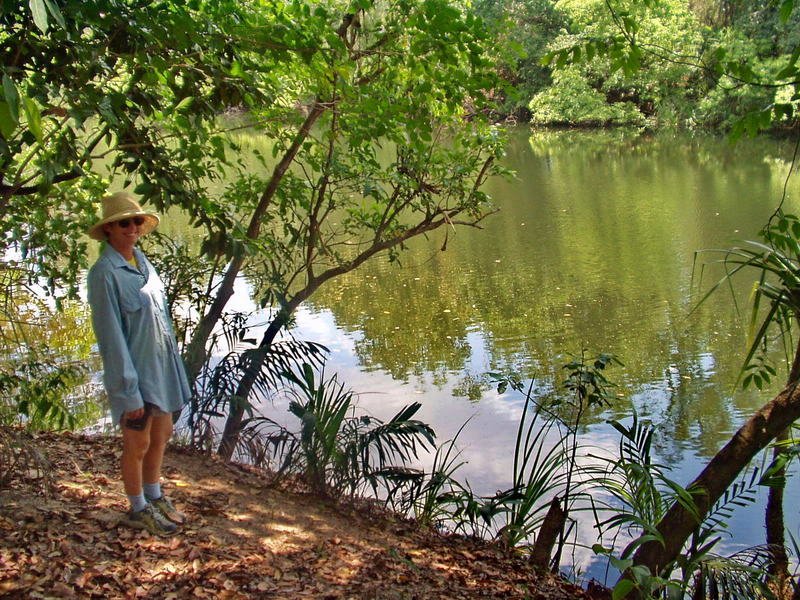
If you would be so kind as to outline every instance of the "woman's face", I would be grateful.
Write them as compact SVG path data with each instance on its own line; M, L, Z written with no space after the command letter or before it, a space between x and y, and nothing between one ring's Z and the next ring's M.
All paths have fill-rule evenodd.
M103 228L107 236L108 243L116 250L124 253L130 251L135 245L141 235L141 227L144 223L144 217L132 217L106 224Z

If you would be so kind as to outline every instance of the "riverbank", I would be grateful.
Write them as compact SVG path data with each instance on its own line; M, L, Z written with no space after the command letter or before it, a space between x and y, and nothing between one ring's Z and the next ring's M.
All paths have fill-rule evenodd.
M117 476L119 443L115 438L45 433L23 437L48 461L42 469L29 459L0 492L0 597L17 598L277 598L359 598L392 599L522 598L555 600L598 597L549 575L536 574L524 560L483 542L436 534L374 508L340 505L270 481L265 475L243 465L229 464L182 448L169 448L164 467L164 488L191 520L178 536L160 539L116 524L127 503Z

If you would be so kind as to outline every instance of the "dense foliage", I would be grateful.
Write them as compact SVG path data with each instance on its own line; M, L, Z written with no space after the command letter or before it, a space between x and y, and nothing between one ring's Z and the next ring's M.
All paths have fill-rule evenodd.
M82 2L37 0L2 3L0 49L3 93L0 99L0 265L61 298L75 295L88 258L84 229L94 220L96 201L109 187L128 186L159 211L184 212L203 240L198 257L175 243L153 249L171 282L180 284L170 299L190 301L194 319L180 325L190 337L189 374L198 374L211 331L221 318L235 279L246 266L259 284L258 301L277 310L272 336L284 325L296 307L324 282L383 252L394 258L406 240L445 225L477 223L492 210L481 184L498 169L493 162L502 150L502 137L486 124L487 91L495 86L491 64L484 56L486 33L480 21L449 1L240 3L236 2L142 3L120 0ZM230 131L245 127L270 141L271 157L245 145ZM237 390L245 400L250 391Z
M769 0L741 2L670 0L561 0L545 3L533 1L523 2L478 3L475 9L491 17L500 4L517 16L508 35L512 40L518 32L526 31L529 42L523 49L523 58L514 58L516 67L508 78L521 93L509 99L509 112L528 104L532 123L546 125L594 126L622 124L655 127L671 126L714 129L784 127L792 125L798 104L796 67L800 18L792 3ZM531 69L532 57L541 62L539 69ZM512 60L507 50L502 65ZM749 115L759 115L742 122Z
M220 111L259 96L250 82L270 63L265 57L256 64L247 60L229 31L244 11L231 3L140 3L100 0L96 2L5 2L0 9L3 96L0 100L0 226L4 234L1 249L19 248L23 265L34 268L38 277L48 278L51 291L74 292L77 276L86 263L86 239L81 235L95 214L93 201L104 191L109 176L138 183L137 191L161 209L176 204L191 211L198 222L208 225L225 222L225 215L207 196L200 181L219 176L224 157L222 140L216 131L215 120Z

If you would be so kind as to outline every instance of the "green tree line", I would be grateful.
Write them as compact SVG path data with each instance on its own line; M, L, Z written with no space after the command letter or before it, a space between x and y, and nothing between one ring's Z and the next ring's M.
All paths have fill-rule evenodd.
M774 117L761 123L776 130L792 127L798 106L796 61L800 27L800 17L788 1L665 0L636 2L625 0L482 0L473 6L494 29L499 42L493 49L499 72L510 88L503 97L502 112L539 125L587 126L626 125L655 128L670 127L728 130L741 125L742 118L771 109ZM745 125L759 127L755 119Z

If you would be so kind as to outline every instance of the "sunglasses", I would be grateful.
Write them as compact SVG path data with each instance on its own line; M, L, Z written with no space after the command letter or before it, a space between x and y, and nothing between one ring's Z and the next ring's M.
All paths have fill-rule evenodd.
M144 217L137 216L132 218L127 218L116 221L116 225L123 229L127 229L132 223L137 226L143 225L145 221Z

